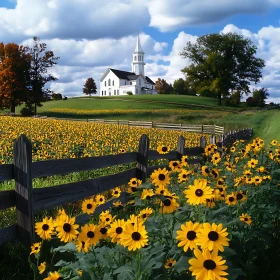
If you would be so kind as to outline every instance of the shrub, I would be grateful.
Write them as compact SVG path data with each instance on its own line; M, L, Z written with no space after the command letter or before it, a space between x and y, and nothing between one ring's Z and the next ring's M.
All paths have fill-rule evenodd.
M25 107L23 108L22 108L20 112L22 116L33 116L33 111L29 108Z
M129 92L128 90L127 95L133 95L133 94L130 90Z

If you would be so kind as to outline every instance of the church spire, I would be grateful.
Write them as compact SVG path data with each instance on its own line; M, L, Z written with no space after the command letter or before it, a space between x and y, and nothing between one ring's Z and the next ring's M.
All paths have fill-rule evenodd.
M133 51L132 68L132 72L133 72L137 75L143 74L141 75L145 76L144 67L145 63L146 64L144 61L144 53L140 44L139 31L137 35L136 46L134 53Z
M133 52L142 52L143 54L143 51L141 47L139 36L139 31L138 33L136 45L135 51Z

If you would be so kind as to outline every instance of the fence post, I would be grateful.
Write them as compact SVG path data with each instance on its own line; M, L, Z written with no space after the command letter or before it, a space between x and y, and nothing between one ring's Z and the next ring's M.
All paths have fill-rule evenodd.
M210 138L210 144L216 144L216 136L215 135L211 135Z
M30 141L25 135L21 135L14 143L14 177L15 181L16 203L17 225L17 232L19 240L25 243L30 244L35 241L34 222L33 204L32 183L32 146Z
M145 134L143 134L140 138L139 143L137 157L136 175L137 179L143 180L141 181L144 183L145 183L147 175L148 157L149 143L149 139L147 135Z
M179 136L178 140L177 149L177 159L181 161L181 159L184 154L184 152L185 140L183 136Z
M205 149L206 145L206 138L202 136L201 138L200 136L200 147L204 149Z

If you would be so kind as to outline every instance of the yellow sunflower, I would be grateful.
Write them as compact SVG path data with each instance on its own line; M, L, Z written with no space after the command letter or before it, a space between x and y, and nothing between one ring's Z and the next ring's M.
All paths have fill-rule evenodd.
M52 236L54 233L54 225L52 217L48 219L49 218L45 217L42 222L37 222L35 225L35 231L39 236L42 239L46 240L50 240Z
M50 272L49 276L46 278L43 279L45 280L59 280L63 279L61 274L56 271L54 272Z
M93 214L97 206L93 199L94 198L89 198L91 199L85 199L82 204L82 209L83 213L92 214Z
M80 226L76 224L75 223L75 217L72 218L66 215L62 215L58 221L57 222L56 227L57 235L60 239L61 241L66 243L70 242L75 239L78 233L77 228Z
M247 164L249 166L247 167L254 168L255 168L258 163L258 160L254 159L250 159L252 160L249 160Z
M147 232L143 223L135 223L133 226L131 223L127 223L122 235L121 236L121 241L120 241L123 246L127 247L129 251L134 251L148 245L148 236Z
M43 274L46 268L46 262L43 262L38 266L39 274Z
M163 201L160 201L160 207L159 212L167 214L175 212L179 206L175 198L171 197L165 197Z
M170 149L170 147L168 146L161 145L157 147L157 150L159 154L165 154L169 153Z
M240 221L242 221L249 225L250 226L252 222L251 216L250 216L247 214L242 213L242 215L240 217Z
M31 251L30 256L32 254L36 254L40 252L41 246L41 242L36 242L38 243L33 243L35 244L31 245Z
M169 161L169 166L172 171L180 172L182 168L180 161L178 160L175 161L174 159L173 161Z
M151 175L150 177L152 178L152 182L155 186L162 187L160 186L165 186L170 183L169 171L165 168L161 169L160 167L159 169L154 171Z
M257 186L261 184L262 182L262 178L260 176L256 176L252 179L254 179L254 184Z
M124 230L126 223L123 218L118 220L116 220L111 224L109 229L108 230L108 235L113 243L118 243Z
M185 226L183 223L181 226L181 230L176 231L177 235L175 239L180 241L178 245L178 247L183 247L184 252L187 252L189 248L192 250L197 248L196 242L197 238L197 234L200 229L203 226L198 223L194 223L191 221L185 223Z
M145 220L153 213L153 209L151 208L146 208L142 210L141 210L139 214L137 215L140 217L144 220Z
M212 157L211 162L215 165L217 166L220 161L221 161L221 157L219 152L215 153L212 155Z
M180 173L178 175L178 182L180 183L188 181L188 175L191 174L191 171L188 171L184 169L182 169Z
M96 246L96 245L99 241L101 238L100 227L97 225L91 224L87 224L82 227L81 226L81 231L79 235L81 239L81 240L88 241L91 247L92 245Z
M118 198L121 194L121 189L118 187L117 187L113 189L112 192L112 196L116 198Z
M97 195L95 198L95 200L97 204L97 205L101 205L105 203L106 200L104 195Z
M210 169L206 166L202 166L201 171L202 171L202 175L205 176L209 176L210 172Z
M161 186L157 188L155 192L156 194L161 195L167 196L171 196L171 195L167 187L163 186Z
M133 225L136 224L142 224L144 223L144 219L140 216L139 215L137 216L133 214L131 215L130 216L130 217L127 221L127 223L129 223Z
M166 269L170 269L172 267L176 264L176 260L175 260L171 258L167 259L164 265Z
M148 201L153 195L154 197L154 191L151 189L143 189L140 199L143 200L147 199Z
M239 201L244 202L247 198L247 196L242 192L244 191L240 191L236 193L235 194L236 200Z
M191 185L182 193L184 193L188 203L192 205L194 205L205 204L206 200L206 199L210 199L213 197L212 192L213 190L208 186L207 185L207 180L205 179L195 179L194 184L195 185Z
M113 206L119 209L123 208L123 206L122 202L118 200L119 201L114 201L113 204Z
M186 156L182 156L181 161L181 165L185 167L189 165L187 161L188 157L189 156L184 155Z
M215 205L215 201L214 197L210 199L206 199L206 201L205 206L209 208L214 208L216 204Z
M224 270L228 269L228 266L224 265L226 262L226 260L223 260L221 256L218 256L218 252L219 251L215 250L211 253L207 249L202 252L200 250L196 249L194 251L195 258L193 258L189 260L189 264L191 265L189 269L192 273L192 276L196 276L196 280L226 280L228 279L222 276L225 276L229 274Z
M226 204L230 206L235 205L236 205L237 201L236 196L232 191L232 193L226 196Z
M107 211L102 211L100 215L99 214L99 218L100 222L105 224L106 225L112 224L110 223L114 220L115 216L114 217L110 214L109 210L105 210Z
M134 177L134 178L131 179L128 183L129 186L132 187L136 187L142 184L142 181Z
M99 223L100 231L102 239L106 240L107 239L107 235L108 229L107 227L109 227L103 223Z
M228 240L229 242L229 240L226 236L228 235L227 231L227 227L223 229L223 225L221 224L218 225L214 223L212 223L212 225L208 223L204 223L203 226L197 234L197 245L201 246L201 250L207 249L211 251L214 250L218 250L222 252L224 251L223 245L224 246L229 246Z
M80 251L87 253L89 252L90 244L90 243L86 236L81 234L81 232L78 237L77 241L74 242L75 246L76 245L78 252L82 252Z

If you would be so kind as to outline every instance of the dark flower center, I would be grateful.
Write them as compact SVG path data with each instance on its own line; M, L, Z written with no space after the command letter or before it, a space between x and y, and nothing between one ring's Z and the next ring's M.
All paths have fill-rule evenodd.
M192 241L193 240L196 238L196 232L194 231L188 231L187 235L187 239Z
M92 204L87 204L87 209L91 209L92 208Z
M136 190L136 187L131 187L132 192L136 192L137 188Z
M219 180L218 183L218 185L223 185L223 181Z
M212 170L211 172L214 177L217 177L218 175L218 173L216 171Z
M101 228L100 231L102 234L106 234L107 233L107 229L105 228Z
M185 178L188 176L185 174L183 174L182 177Z
M148 200L151 198L148 194L146 197L147 201Z
M135 185L136 183L136 181L132 181L132 184Z
M171 200L169 199L165 199L163 202L164 206L170 206L171 204Z
M102 202L103 200L103 198L101 198L98 200Z
M42 227L43 230L45 231L49 229L49 225L48 224L44 224Z
M214 160L218 160L219 158L218 157L214 157Z
M107 223L109 220L110 222L110 218L106 218Z
M204 168L206 169L204 170L207 174L208 173L210 172L208 168Z
M123 230L121 227L117 227L116 229L116 233L119 234L121 234Z
M216 263L212 260L205 260L203 264L204 267L208 270L214 270L216 267Z
M142 218L146 218L147 216L145 212L142 216Z
M83 249L85 245L85 241L80 242L82 243L82 244Z
M164 190L162 190L161 189L160 194L164 194Z
M196 196L201 197L203 195L203 191L201 189L197 189L195 192L195 194Z
M169 263L168 266L171 267L172 267L172 263Z
M139 241L141 238L141 236L139 232L133 232L132 235L132 239L135 241Z
M162 181L165 179L165 175L163 174L159 174L158 179Z
M162 147L162 151L165 152L168 150L167 147Z
M218 188L221 193L223 190L223 188Z
M240 193L239 192L236 196L237 201L238 200L241 200L243 197L244 196Z
M234 197L229 197L229 201L232 202L234 201Z
M62 279L64 278L60 277L56 280L64 280Z
M88 231L87 233L87 237L92 238L93 238L95 234L94 233L93 231Z
M258 182L259 180L259 178L255 178L255 181Z
M173 162L173 166L175 167L179 165L178 164L177 162Z
M208 237L211 241L215 241L218 240L219 236L217 232L215 231L211 231L208 233Z
M35 247L35 250L38 250L38 247Z
M71 225L69 223L65 223L63 226L63 230L68 233L69 232L71 231Z
M244 218L244 221L248 221L248 218Z

